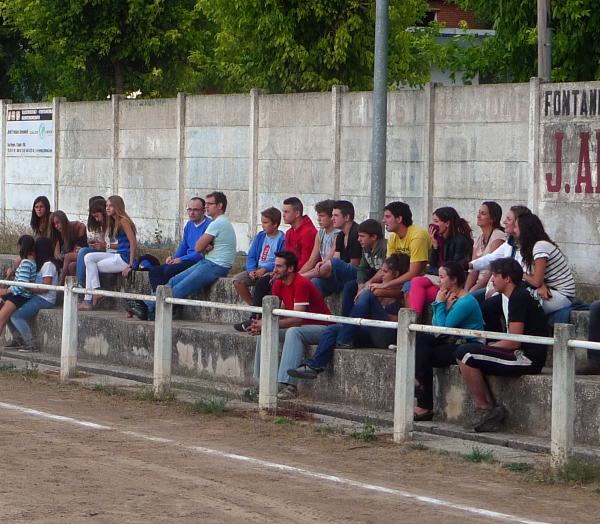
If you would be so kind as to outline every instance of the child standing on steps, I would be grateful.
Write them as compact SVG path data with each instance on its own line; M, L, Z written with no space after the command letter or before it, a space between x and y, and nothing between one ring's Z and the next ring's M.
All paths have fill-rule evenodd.
M32 295L31 289L16 285L12 285L7 289L0 291L1 308L0 311L0 334L2 334L7 323L13 313L30 299ZM18 239L19 253L21 261L15 273L15 282L34 282L36 278L37 268L35 261L35 242L33 237L29 235L23 235Z

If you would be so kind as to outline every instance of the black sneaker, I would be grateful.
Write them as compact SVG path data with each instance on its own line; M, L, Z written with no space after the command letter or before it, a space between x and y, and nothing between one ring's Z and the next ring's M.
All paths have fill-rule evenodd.
M129 301L127 305L127 312L133 315L141 320L148 320L148 309L145 303L139 300Z
M251 320L247 320L242 322L234 324L233 327L236 331L243 332L248 332L251 325Z
M354 347L353 343L336 342L335 347L339 349L353 349Z
M475 424L473 429L477 432L493 432L498 431L506 415L506 408L502 405L497 405L488 410L480 410L481 415L479 419Z
M294 369L287 370L287 374L292 377L306 379L316 379L319 373L319 371L305 364L303 364L298 367Z
M25 345L23 341L17 341L17 340L13 338L11 342L8 343L3 346L3 349L14 350L20 349L24 347Z
M24 345L21 349L17 350L21 353L28 353L39 352L40 350L34 344Z

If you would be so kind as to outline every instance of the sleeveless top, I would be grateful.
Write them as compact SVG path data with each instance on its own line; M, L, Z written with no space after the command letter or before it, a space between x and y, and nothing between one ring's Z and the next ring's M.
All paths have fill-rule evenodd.
M319 229L318 234L320 257L321 255L321 260L325 260L327 256L334 244L336 238L340 230L334 228L328 234L325 229Z
M117 241L117 252L126 263L129 264L130 258L130 250L131 248L129 240L123 228L121 228L117 233L115 240Z

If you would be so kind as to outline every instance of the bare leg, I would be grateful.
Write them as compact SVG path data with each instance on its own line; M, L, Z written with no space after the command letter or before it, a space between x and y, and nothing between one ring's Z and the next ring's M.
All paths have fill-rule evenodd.
M479 369L468 366L461 361L457 361L463 378L474 398L476 407L480 409L488 410L494 407L494 401L488 386L483 375Z
M241 282L234 281L234 286L237 292L244 301L245 303L249 305L253 305L253 299L248 287L246 286Z
M10 302L11 301L6 301L3 306L0 310L0 335L2 334L7 323L11 316L16 310L17 308L14 303Z

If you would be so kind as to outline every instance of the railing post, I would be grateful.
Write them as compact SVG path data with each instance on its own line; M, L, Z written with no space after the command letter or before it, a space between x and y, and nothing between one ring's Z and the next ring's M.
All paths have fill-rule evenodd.
M77 314L78 306L78 295L73 292L73 288L77 286L77 279L73 275L66 278L64 290L61 348L61 362L60 377L62 381L66 380L72 377L75 371L77 364L78 324Z
M416 313L411 309L404 308L399 311L398 318L396 353L395 387L394 394L394 427L393 439L397 444L412 439L414 405L415 357L415 332L409 331L409 325L416 322Z
M278 297L270 295L263 298L262 307L262 322L260 352L259 405L259 409L274 409L277 405L277 383L279 340L279 320L277 316L273 315L273 310L279 307L280 302Z
M169 391L171 383L172 341L172 304L165 301L166 297L172 297L172 289L168 286L158 286L156 293L155 328L154 337L154 363L153 388L156 395Z
M575 352L567 346L568 341L574 337L574 326L570 324L555 324L554 329L555 342L553 348L552 393L551 451L551 460L552 468L558 469L565 465L569 458L573 441L575 409Z

